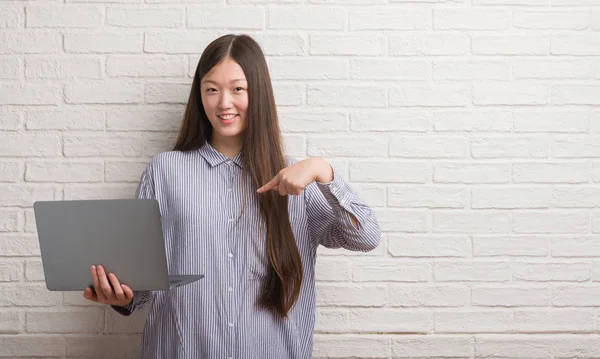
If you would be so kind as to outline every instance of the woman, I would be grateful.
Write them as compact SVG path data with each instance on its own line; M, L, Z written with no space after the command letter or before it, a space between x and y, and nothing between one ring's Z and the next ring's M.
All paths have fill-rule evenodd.
M379 246L380 232L376 217L336 171L324 159L312 158L297 162L285 160L272 87L264 55L259 45L249 36L226 35L213 41L202 54L197 67L182 125L174 150L158 154L152 159L143 173L137 192L137 198L154 198L159 202L170 274L205 274L205 279L169 291L134 292L100 266L91 268L95 292L87 288L83 297L93 301L111 305L126 316L153 300L143 333L142 358L310 358L315 317L315 259L318 245L367 252Z

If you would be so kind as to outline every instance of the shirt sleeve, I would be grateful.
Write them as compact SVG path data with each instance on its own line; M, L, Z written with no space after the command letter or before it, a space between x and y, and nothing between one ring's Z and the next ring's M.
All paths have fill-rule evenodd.
M140 309L146 306L154 297L154 291L134 291L134 297L131 303L125 306L112 306L113 309L124 316L128 316L134 313L136 309ZM140 181L136 190L136 198L141 199L155 199L154 185L150 165L148 165L142 174Z
M371 251L379 245L381 238L379 223L372 209L366 204L360 198L334 167L334 180L328 183L314 182L305 189L305 197L309 230L316 245L322 245L328 248L343 248L353 251ZM358 223L357 229L352 222L350 214L354 215Z

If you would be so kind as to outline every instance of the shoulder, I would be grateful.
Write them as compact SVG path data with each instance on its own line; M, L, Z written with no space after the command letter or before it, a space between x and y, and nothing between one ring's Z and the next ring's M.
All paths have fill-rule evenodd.
M170 169L177 168L181 167L189 163L189 161L197 159L197 156L193 156L196 151L164 151L166 152L161 152L152 157L147 166L147 170L155 172L158 172Z

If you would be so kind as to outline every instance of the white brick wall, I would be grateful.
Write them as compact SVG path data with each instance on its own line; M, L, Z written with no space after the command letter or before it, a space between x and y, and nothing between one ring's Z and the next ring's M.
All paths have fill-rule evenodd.
M76 0L0 1L0 358L136 357L146 311L125 319L111 310L85 301L79 293L48 292L44 286L32 204L36 200L131 197L148 158L173 146L199 56L209 41L228 32L249 33L260 42L268 58L286 146L293 157L324 156L334 164L376 211L383 231L383 245L369 253L321 249L317 264L317 316L313 358L600 358L600 177L600 0Z

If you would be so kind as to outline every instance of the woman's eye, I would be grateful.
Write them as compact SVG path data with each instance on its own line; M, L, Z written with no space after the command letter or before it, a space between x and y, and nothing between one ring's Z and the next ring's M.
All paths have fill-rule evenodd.
M241 91L245 90L241 87L238 87L233 90L237 91Z
M208 92L216 92L216 89L212 88L209 88L205 91Z

